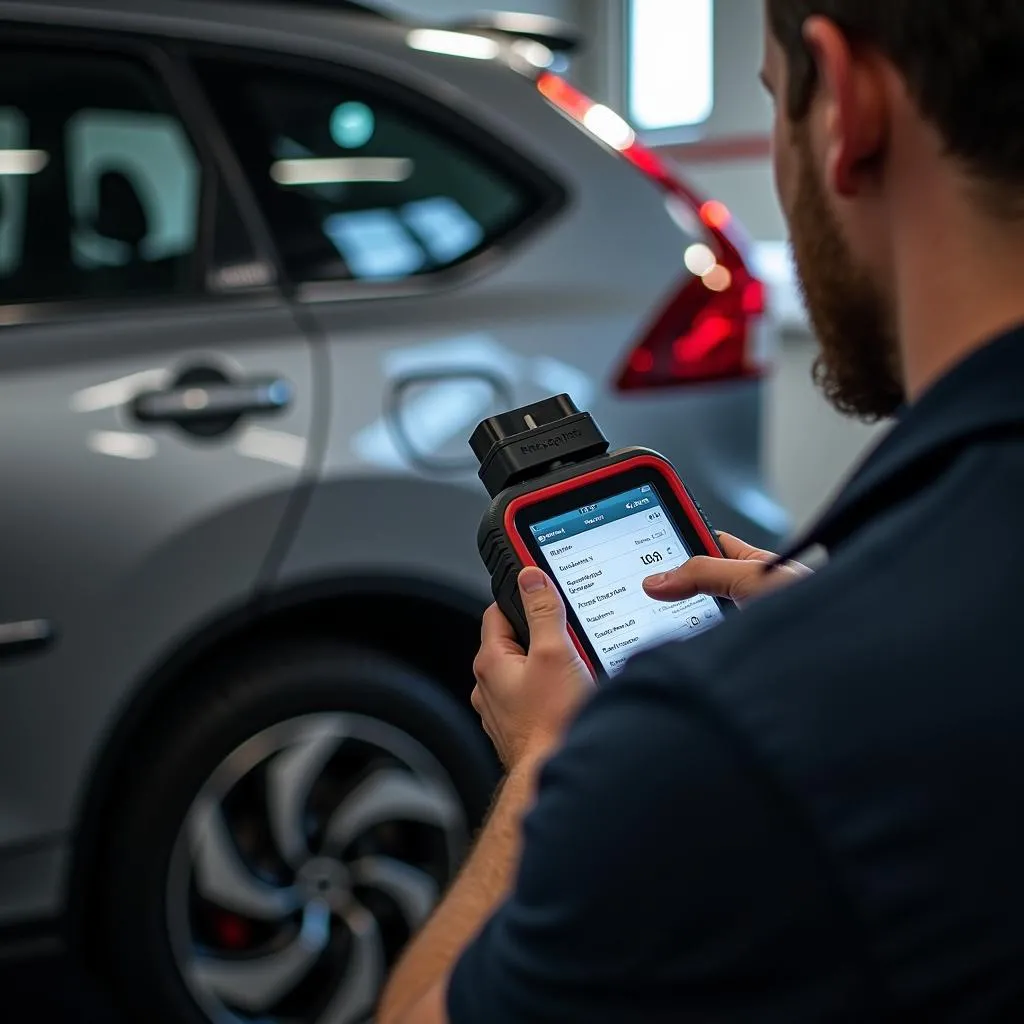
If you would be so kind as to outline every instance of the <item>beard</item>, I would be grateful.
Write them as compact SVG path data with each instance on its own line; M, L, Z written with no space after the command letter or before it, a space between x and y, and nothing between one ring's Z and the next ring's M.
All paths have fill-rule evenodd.
M799 128L795 139L799 164L796 199L790 220L792 250L800 289L821 349L813 368L813 379L828 401L841 413L872 422L891 416L905 400L892 303L864 269L858 266L829 205L815 170L807 134Z

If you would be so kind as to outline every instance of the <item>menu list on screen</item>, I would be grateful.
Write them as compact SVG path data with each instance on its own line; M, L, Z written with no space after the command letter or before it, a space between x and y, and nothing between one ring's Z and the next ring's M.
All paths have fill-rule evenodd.
M667 603L651 600L641 588L645 577L681 566L691 555L662 504L654 485L644 485L532 525L531 531L567 602L572 608L609 676L618 672L632 655L670 639L677 639L701 633L720 621L723 615L713 599L702 595L681 602Z

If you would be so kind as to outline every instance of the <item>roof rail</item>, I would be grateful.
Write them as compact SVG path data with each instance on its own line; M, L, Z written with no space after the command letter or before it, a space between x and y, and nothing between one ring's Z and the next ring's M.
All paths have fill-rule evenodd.
M584 40L582 34L570 24L554 17L524 13L508 12L494 12L481 14L446 22L443 28L468 33L488 33L512 36L541 43L556 53L564 54L573 53L582 47Z
M365 3L358 0L243 0L248 3L259 3L266 2L318 9L335 11L340 13L359 14L391 21L396 19L391 12L371 3Z
M555 17L525 13L499 11L483 13L440 23L431 22L416 18L411 21L459 32L499 35L539 42L558 55L574 53L582 47L584 40L582 34L572 25ZM406 23L406 19L395 9L384 2L364 2L360 0L235 0L235 2L284 4L343 13L364 15L388 21Z

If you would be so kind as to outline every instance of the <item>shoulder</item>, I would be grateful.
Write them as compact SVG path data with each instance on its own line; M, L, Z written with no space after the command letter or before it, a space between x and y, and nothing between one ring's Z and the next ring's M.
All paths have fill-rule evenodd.
M650 680L666 703L699 710L757 770L762 784L804 825L848 897L880 927L899 921L911 889L924 907L940 887L944 897L931 935L955 957L962 953L960 940L982 909L1019 941L1016 921L1024 910L1019 864L1024 854L1024 829L998 809L1024 804L1024 774L1017 769L1024 732L1024 687L1020 687L1019 588L1024 569L1024 548L1015 538L1024 488L1024 453L1021 446L992 444L959 459L943 477L887 511L846 542L822 572L759 601L706 635L638 657L614 685L628 688L633 680ZM899 953L907 963L925 963L924 944L902 932ZM902 895L888 883L902 878Z

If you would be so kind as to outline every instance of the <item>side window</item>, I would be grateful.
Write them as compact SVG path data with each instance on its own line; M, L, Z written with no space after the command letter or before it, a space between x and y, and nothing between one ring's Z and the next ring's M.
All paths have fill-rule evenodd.
M487 249L536 210L539 200L535 190L505 168L401 104L378 93L364 81L355 82L240 63L203 60L196 65L222 122L250 176L292 280L307 282L329 280L394 281L451 267Z
M42 50L3 47L0 58L0 302L109 298L180 293L196 287L202 179L201 165L186 132L153 72L128 58L60 49Z
M28 124L24 113L16 107L2 106L0 110L0 190L0 280L9 276L17 269L23 259L27 189L27 178L24 173L26 160L25 155L28 151Z

